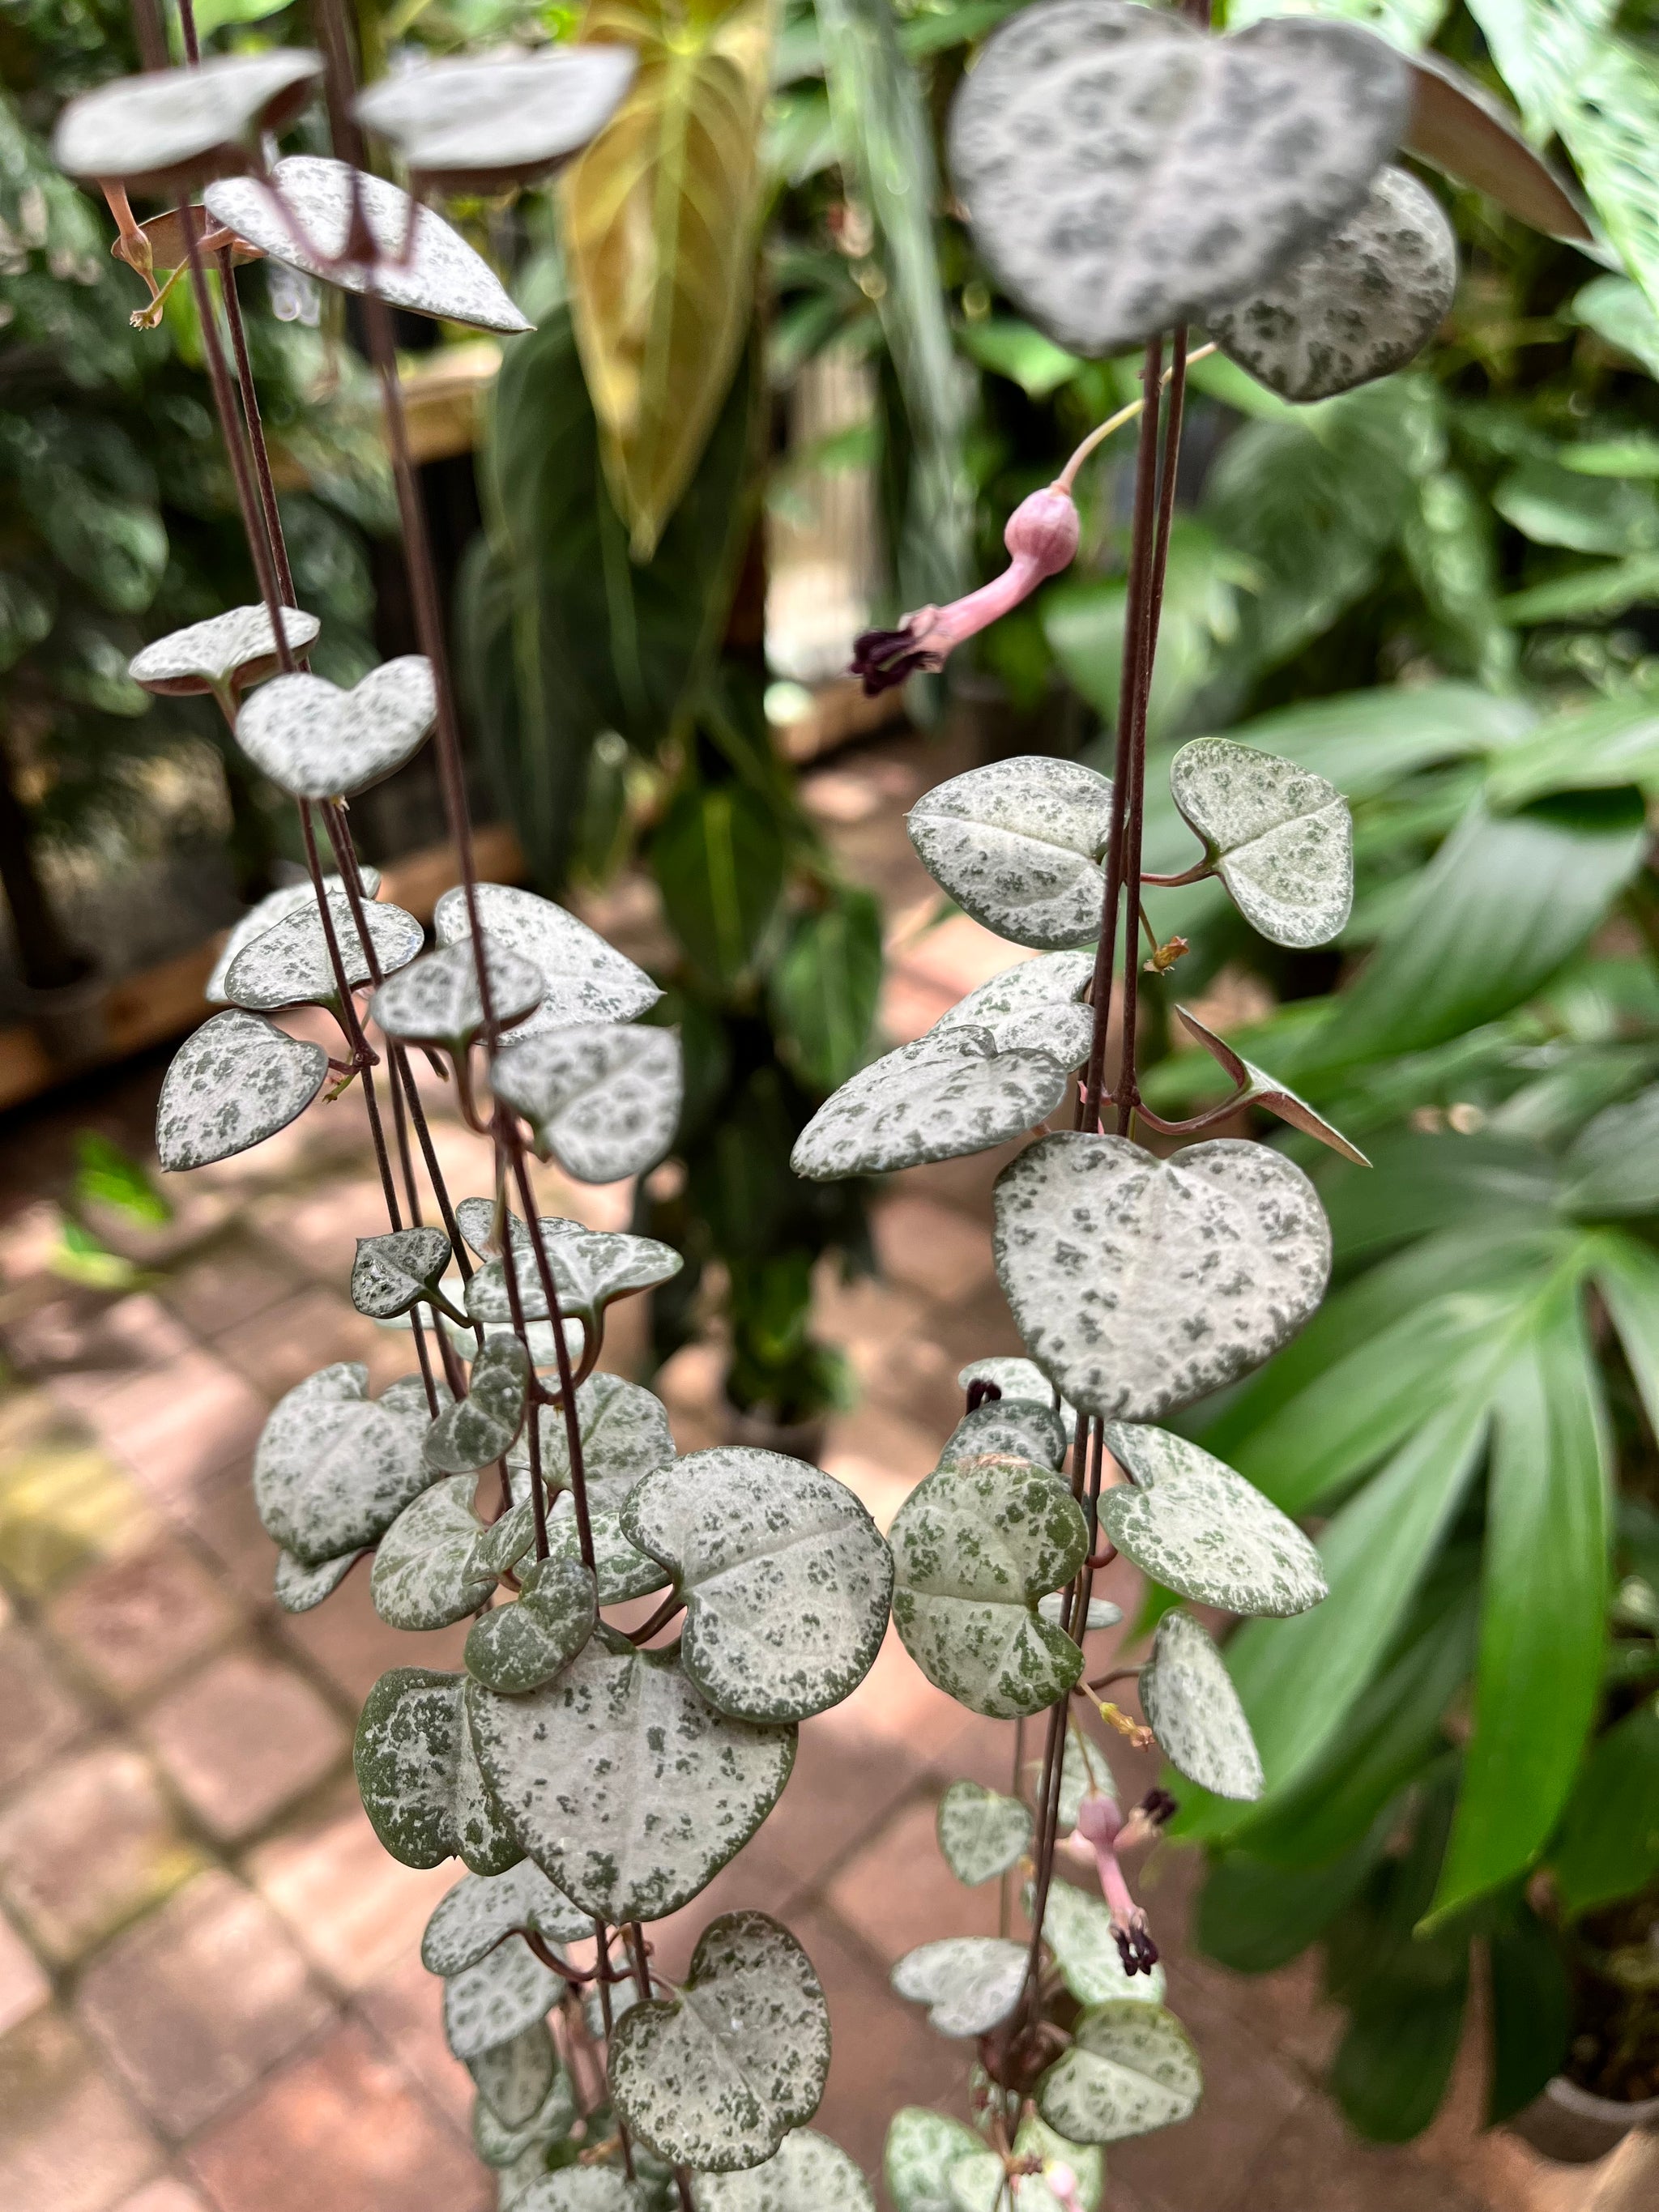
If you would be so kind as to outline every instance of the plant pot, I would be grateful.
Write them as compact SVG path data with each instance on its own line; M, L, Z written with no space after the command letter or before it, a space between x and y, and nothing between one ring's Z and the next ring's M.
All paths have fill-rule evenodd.
M761 1411L739 1409L726 1400L722 1400L723 1425L726 1439L730 1443L772 1451L817 1465L824 1446L828 1424L827 1413L793 1423L781 1423Z
M106 1055L110 1040L104 1009L107 982L96 963L88 961L82 974L66 984L44 988L20 985L15 994L17 1006L29 1023L54 1066L66 1070L87 1065Z
M1586 2090L1563 2075L1554 2077L1537 2099L1506 2123L1508 2128L1546 2157L1565 2165L1588 2165L1604 2158L1627 2134L1638 2130L1659 2130L1659 2096L1634 2102L1612 2100Z

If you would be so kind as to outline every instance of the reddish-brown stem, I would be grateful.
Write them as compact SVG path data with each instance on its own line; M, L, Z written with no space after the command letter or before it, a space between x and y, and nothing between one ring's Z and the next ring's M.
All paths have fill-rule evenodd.
M566 1434L573 1504L577 1522L580 1558L592 1571L596 1563L586 1493L576 1382L572 1371L561 1310L517 1122L501 1109L498 1112L498 1127L503 1127L552 1330ZM505 1271L510 1281L514 1272L511 1260Z
M199 45L194 16L193 0L177 0L177 7L185 54L187 64L191 66L198 65L200 58Z
M1206 878L1215 872L1213 864L1206 856L1183 872L1170 874L1142 872L1139 880L1143 887L1174 888L1184 886Z
M613 2009L610 1995L609 1961L611 1934L605 1922L596 1917L593 1923L596 1944L596 1966L598 1969L602 2022L607 2047L613 2033ZM629 2130L618 2114L617 2119L625 2172L631 2180L635 2172Z
M1139 1117L1155 1131L1166 1135L1182 1135L1194 1133L1216 1125L1234 1115L1250 1098L1249 1086L1241 1086L1218 1104L1195 1116L1176 1121L1167 1121L1148 1109L1143 1103L1138 1102L1136 1110Z
M629 1633L629 1640L636 1646L643 1645L678 1615L684 1607L684 1599L680 1594L675 1593L641 1626Z
M247 348L230 248L227 247L216 255L227 325L230 334L243 416L278 587L285 605L295 605L295 587L281 522L257 392Z

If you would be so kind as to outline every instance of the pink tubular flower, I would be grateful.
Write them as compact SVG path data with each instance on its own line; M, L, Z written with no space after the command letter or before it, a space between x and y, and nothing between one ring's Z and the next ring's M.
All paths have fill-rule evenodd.
M1079 2180L1074 2170L1064 2161L1054 2161L1046 2166L1042 2176L1046 2187L1063 2212L1085 2212Z
M855 641L851 672L860 677L866 696L902 684L912 672L937 671L954 647L984 629L1026 599L1040 583L1066 568L1076 553L1080 532L1078 513L1069 492L1053 485L1027 497L1012 514L1004 535L1011 565L998 577L975 592L941 608L927 607L905 617L897 630L866 630Z
M1115 1801L1106 1796L1091 1794L1083 1798L1075 1823L1076 1833L1093 1848L1103 1894L1109 1906L1112 1927L1126 1975L1151 1972L1159 1956L1151 1936L1144 1911L1136 1905L1117 1855L1118 1843L1126 1824Z

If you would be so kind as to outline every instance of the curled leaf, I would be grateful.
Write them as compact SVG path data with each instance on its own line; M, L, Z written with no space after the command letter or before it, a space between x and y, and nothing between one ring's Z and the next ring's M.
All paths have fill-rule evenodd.
M430 1299L452 1255L448 1237L441 1229L418 1226L359 1238L350 1279L350 1294L356 1310L372 1318L386 1320L407 1312L417 1301Z
M463 1474L480 1469L505 1455L522 1426L530 1376L529 1359L523 1346L513 1336L499 1334L489 1337L472 1364L467 1395L445 1410L428 1432L423 1449L428 1466Z
M240 607L183 628L142 649L129 664L128 674L135 683L160 696L195 696L219 688L236 690L258 683L278 665L275 633L268 610L262 605ZM315 616L285 607L281 611L285 641L294 653L302 652L316 640L321 626Z
M1243 1058L1231 1044L1211 1030L1185 1007L1176 1008L1177 1017L1191 1036L1224 1068L1243 1093L1237 1103L1259 1105L1358 1165L1369 1168L1370 1161L1337 1129L1281 1081Z

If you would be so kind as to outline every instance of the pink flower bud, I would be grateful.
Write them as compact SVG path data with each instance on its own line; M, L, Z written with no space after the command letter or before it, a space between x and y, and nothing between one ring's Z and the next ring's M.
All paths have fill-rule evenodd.
M1071 563L1079 543L1079 517L1071 495L1051 486L1030 495L1012 514L1005 532L1005 544L1014 559L1030 561L1042 579L1056 574Z

